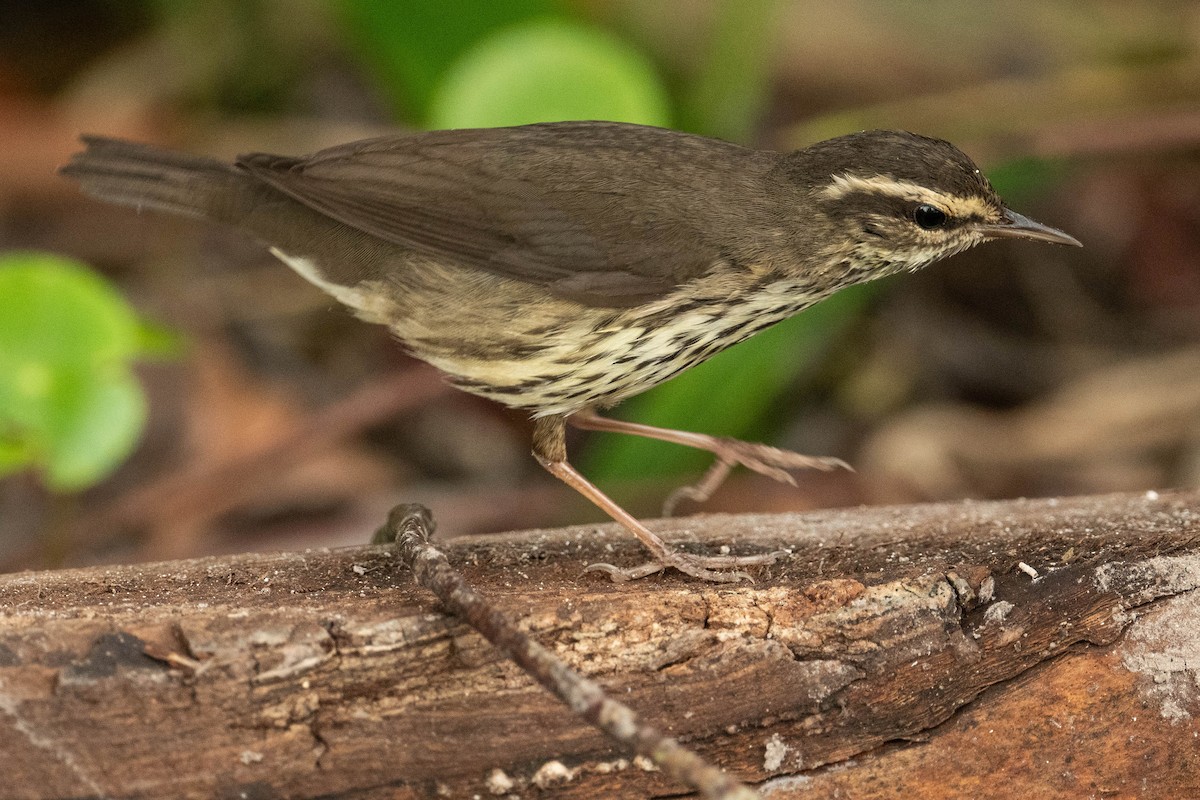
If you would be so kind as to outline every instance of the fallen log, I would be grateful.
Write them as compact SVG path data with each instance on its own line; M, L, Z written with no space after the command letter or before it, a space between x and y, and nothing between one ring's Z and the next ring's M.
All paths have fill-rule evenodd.
M942 796L1178 798L1200 796L1200 526L1200 493L1150 493L1038 501L976 502L762 516L701 516L654 523L670 540L696 549L789 550L778 565L757 571L754 585L714 586L669 574L618 586L581 568L596 561L635 564L642 556L629 535L610 525L450 539L439 544L470 582L531 635L658 727L773 798ZM368 546L0 576L0 749L6 798L103 797L393 798L502 796L568 798L677 796L685 791L578 720L412 582L388 547Z

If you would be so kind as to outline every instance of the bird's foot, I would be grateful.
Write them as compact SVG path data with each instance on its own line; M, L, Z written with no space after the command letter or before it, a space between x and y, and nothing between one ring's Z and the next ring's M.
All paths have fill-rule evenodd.
M712 451L718 458L700 481L677 489L670 494L664 502L663 516L671 516L679 503L684 499L699 503L706 502L723 482L734 466L740 465L773 479L793 486L798 485L790 470L803 469L814 469L828 471L841 468L853 471L852 467L841 459L830 457L813 457L759 443L748 442L731 438L722 437L714 439Z
M735 439L720 437L714 452L718 459L731 465L741 465L780 482L796 485L796 480L789 470L804 469L816 469L822 471L829 471L840 468L853 471L850 465L841 459L830 457L813 457L759 443L747 442Z
M698 579L715 583L754 582L749 573L736 569L740 567L769 565L774 563L786 552L778 551L772 553L744 556L723 555L719 556L699 556L676 552L664 553L660 558L631 568L620 568L610 564L600 563L590 565L584 570L605 572L615 582L624 582L644 577L671 568Z

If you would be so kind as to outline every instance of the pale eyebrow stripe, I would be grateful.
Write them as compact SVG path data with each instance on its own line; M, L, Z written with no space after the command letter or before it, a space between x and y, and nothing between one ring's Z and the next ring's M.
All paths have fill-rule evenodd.
M852 193L873 193L918 202L926 202L941 208L952 216L959 217L979 216L985 218L993 216L995 211L987 202L975 197L963 197L941 193L910 181L901 180L882 175L864 177L847 173L834 176L830 185L821 190L821 194L830 199L840 199Z

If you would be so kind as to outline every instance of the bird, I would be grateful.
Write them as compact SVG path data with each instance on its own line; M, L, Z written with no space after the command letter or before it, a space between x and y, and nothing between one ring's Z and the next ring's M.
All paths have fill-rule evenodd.
M102 136L82 136L85 146L60 171L98 199L231 225L263 242L278 259L369 322L384 324L412 355L439 368L456 387L531 414L533 455L545 469L589 499L643 542L651 559L634 567L592 564L618 582L673 569L703 581L726 582L749 578L746 567L775 563L780 553L699 555L676 550L582 475L568 460L565 426L642 436L710 451L715 465L686 495L704 500L736 464L786 482L797 468L832 469L843 462L707 434L672 430L602 416L599 412L662 382L848 286L921 268L988 240L1016 238L1081 247L1079 240L1009 209L971 158L949 142L903 131L858 131L790 151L759 149L664 128L604 121L571 121L506 127L401 133L344 144L299 157L250 152L230 162Z

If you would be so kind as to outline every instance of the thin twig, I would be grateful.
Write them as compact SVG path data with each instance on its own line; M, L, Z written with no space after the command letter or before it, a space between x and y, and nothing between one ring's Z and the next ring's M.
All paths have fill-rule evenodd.
M412 569L418 582L436 595L443 604L460 617L585 720L606 733L622 745L650 759L669 776L688 785L710 800L755 800L760 796L756 792L640 720L632 709L608 697L599 685L577 673L509 621L453 569L444 555L428 542L435 526L431 512L419 503L396 506L390 513L387 522L376 534L375 542L394 541L400 558Z

